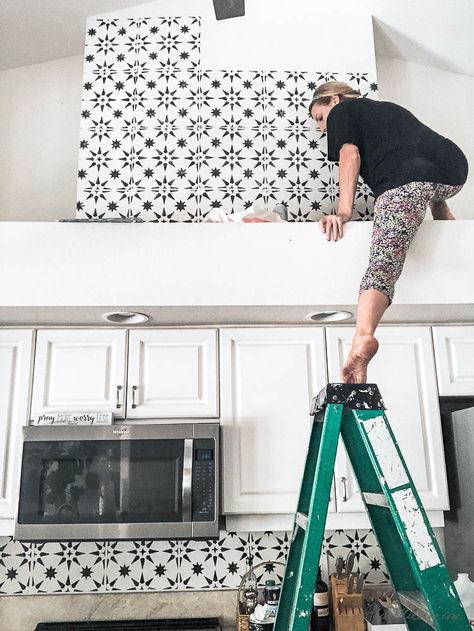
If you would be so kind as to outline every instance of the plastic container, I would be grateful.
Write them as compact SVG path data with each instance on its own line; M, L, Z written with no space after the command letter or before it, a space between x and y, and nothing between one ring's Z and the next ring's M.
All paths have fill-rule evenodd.
M474 583L469 579L469 575L466 573L459 573L457 578L454 584L458 593L467 616L470 621L474 621Z
M282 203L277 203L273 209L274 210L272 211L280 216L282 221L288 221L288 211L286 206Z
M276 212L272 211L268 209L266 203L260 198L254 202L253 211L245 215L242 220L244 223L261 222L281 222L282 220L281 216Z
M250 618L249 631L273 631L274 623L273 621L253 621L251 616Z

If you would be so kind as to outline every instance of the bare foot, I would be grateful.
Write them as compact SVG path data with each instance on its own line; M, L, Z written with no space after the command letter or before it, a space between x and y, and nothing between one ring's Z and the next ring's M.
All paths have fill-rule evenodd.
M454 220L456 219L449 208L449 207L445 201L440 202L432 202L430 205L431 212L434 220Z
M375 337L367 334L358 336L354 338L349 356L342 369L342 379L343 383L367 383L367 368L368 364L378 350L379 344Z

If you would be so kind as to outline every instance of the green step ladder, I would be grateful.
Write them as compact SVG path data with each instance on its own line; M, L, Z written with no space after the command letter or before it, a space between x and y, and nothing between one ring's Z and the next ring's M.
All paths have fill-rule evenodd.
M330 383L313 400L311 413L314 417L307 456L274 631L308 631L313 600L313 594L320 558L339 436L341 435L351 462L371 524L384 558L392 583L404 612L406 625L410 631L425 631L429 629L440 631L472 631L458 595L447 570L439 547L397 443L384 412L385 407L376 384L346 384Z

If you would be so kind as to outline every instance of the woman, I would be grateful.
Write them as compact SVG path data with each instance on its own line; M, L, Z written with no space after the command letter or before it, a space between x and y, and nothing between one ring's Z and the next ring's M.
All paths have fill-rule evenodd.
M343 224L351 219L356 187L359 174L375 194L374 221L369 265L360 285L356 330L349 356L342 369L342 380L346 383L365 383L367 379L367 365L378 350L378 343L374 334L381 317L393 300L394 286L400 275L409 245L412 241L429 205L434 219L455 219L445 201L460 191L467 178L468 166L464 154L455 144L424 125L407 110L393 103L361 98L360 92L341 82L329 82L319 86L315 91L309 109L310 115L316 122L321 132L327 132L329 161L339 161L339 200L336 215L322 217L320 226L327 239L336 241L343 236Z

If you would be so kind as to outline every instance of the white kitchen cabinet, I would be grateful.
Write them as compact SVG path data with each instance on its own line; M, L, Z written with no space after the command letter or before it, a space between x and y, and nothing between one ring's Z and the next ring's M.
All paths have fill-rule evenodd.
M439 394L443 396L474 396L474 326L435 326L433 330L433 337L436 360Z
M387 408L386 413L399 445L425 508L438 511L447 509L449 505L440 415L437 394L436 376L430 328L410 326L406 327L380 327L375 334L381 345L377 354L369 365L368 382L377 384ZM337 511L342 512L352 512L365 511L351 467L341 442L339 446L335 471ZM354 331L352 327L329 327L327 331L327 341L329 381L339 382L341 367L349 352Z
M113 412L117 418L123 418L125 411L125 368L126 330L104 329L95 330L77 329L39 330L37 334L31 416L34 420L41 414L66 411L77 412Z
M218 399L217 330L197 329L142 329L130 331L129 346L128 391L127 418L211 418L218 417Z
M0 536L12 535L17 506L20 472L20 460L22 445L22 427L28 423L28 405L30 390L34 334L32 330L20 329L14 330L0 329Z
M309 414L311 400L327 382L326 373L324 330L316 327L286 328L252 328L226 329L221 332L223 474L223 512L228 515L237 514L289 514L295 512L308 443L312 420ZM332 500L330 510L335 508Z

